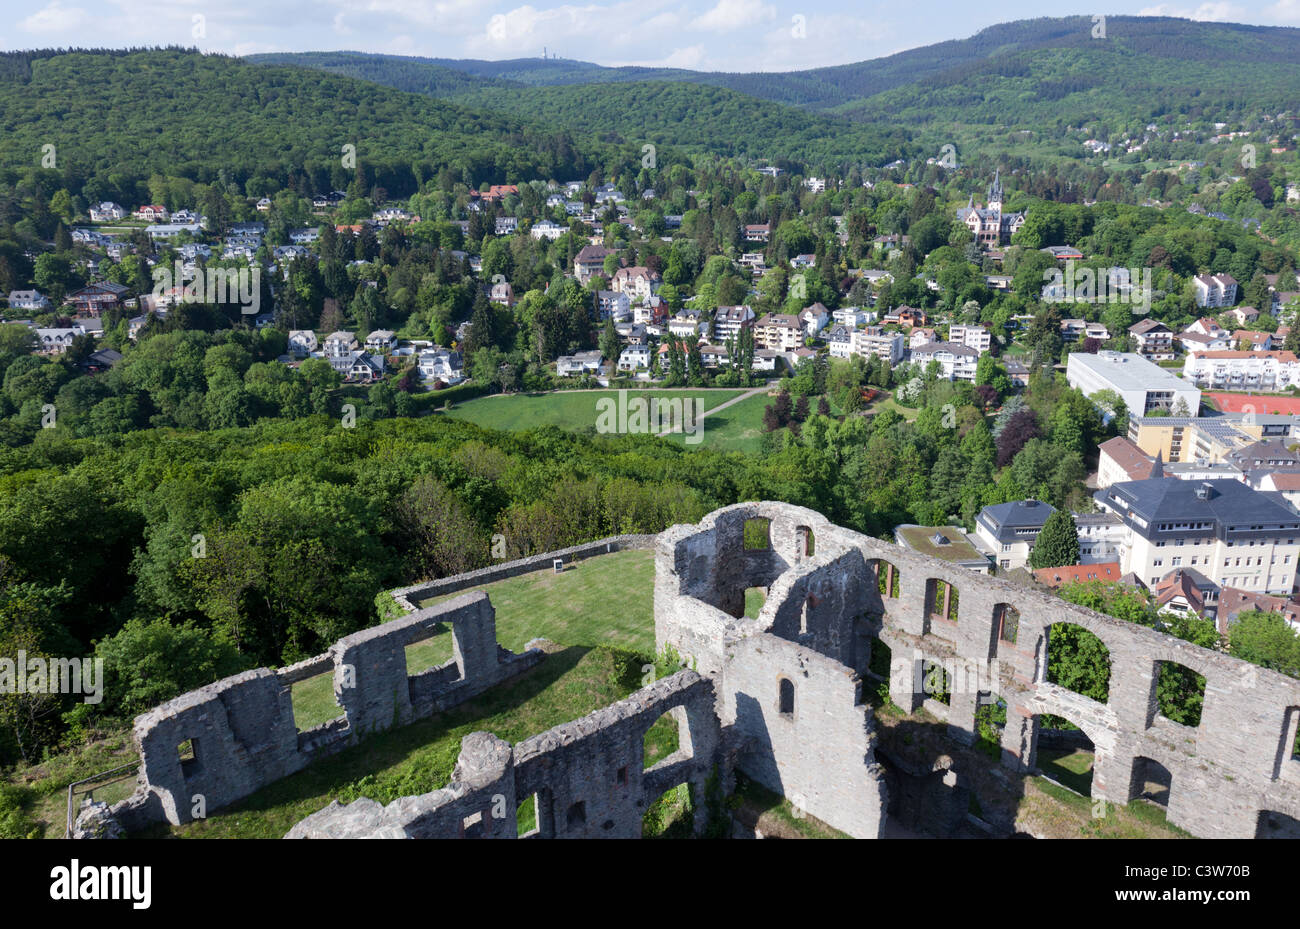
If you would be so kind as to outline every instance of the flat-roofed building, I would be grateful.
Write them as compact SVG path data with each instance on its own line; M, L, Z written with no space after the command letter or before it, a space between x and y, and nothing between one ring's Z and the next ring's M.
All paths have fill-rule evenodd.
M1181 406L1185 416L1198 416L1200 404L1200 390L1185 380L1134 353L1103 351L1094 354L1075 352L1068 356L1066 376L1068 383L1090 397L1103 390L1112 390L1122 398L1132 416L1145 416L1154 411L1178 412Z

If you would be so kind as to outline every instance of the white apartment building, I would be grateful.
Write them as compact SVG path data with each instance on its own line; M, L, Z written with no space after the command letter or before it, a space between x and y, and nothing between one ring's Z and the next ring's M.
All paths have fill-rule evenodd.
M990 330L980 325L955 325L950 327L948 342L963 345L981 354L990 350L992 336Z
M1285 351L1196 351L1185 358L1183 378L1201 388L1240 390L1282 391L1300 383L1300 361L1294 353Z
M1272 494L1262 493L1233 479L1187 481L1166 477L1142 481L1117 483L1093 495L1100 509L1121 518L1128 531L1120 562L1125 573L1134 573L1142 582L1152 587L1171 570L1181 567L1193 568L1221 587L1230 586L1253 592L1289 596L1295 586L1297 559L1300 555L1300 515Z
M777 351L790 351L803 345L804 331L797 317L792 314L768 314L755 322L754 327L755 345Z
M849 344L850 353L859 355L865 358L873 356L888 361L892 366L902 361L904 350L904 340L902 334L896 331L886 331L877 326L852 331ZM835 343L831 342L831 354L835 353Z
M1212 308L1232 306L1236 301L1238 283L1231 275L1225 274L1209 275L1197 275L1194 280L1196 292L1196 302L1198 306Z
M980 352L964 345L947 342L936 342L926 344L911 351L911 361L924 367L933 361L938 362L941 367L942 376L949 380L961 380L974 381Z

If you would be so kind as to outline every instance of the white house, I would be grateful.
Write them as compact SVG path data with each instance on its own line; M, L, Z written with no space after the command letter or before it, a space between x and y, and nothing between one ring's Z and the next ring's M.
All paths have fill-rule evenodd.
M439 347L419 353L418 370L424 380L441 380L449 384L455 384L464 380L463 359L461 353Z
M924 367L933 361L939 363L943 376L949 380L965 380L973 382L975 378L979 352L966 346L950 342L938 342L927 344L911 352L911 360Z
M1294 353L1286 351L1206 351L1188 355L1185 360L1183 378L1202 388L1242 390L1281 391L1300 384L1300 362Z
M649 367L651 356L649 346L643 343L629 344L620 354L617 364L618 370L622 372L630 372Z
M570 356L560 356L557 360L557 375L562 376L576 376L584 374L599 374L603 360L601 352L593 351L580 352Z
M97 223L121 220L125 217L126 213L124 209L116 203L105 201L89 208L90 221Z
M43 311L50 308L51 303L47 297L35 290L16 290L10 292L8 297L9 307L15 309Z
M373 330L367 337L365 343L365 349L369 352L377 354L384 354L390 352L397 344L395 333L390 330Z
M1225 274L1210 275L1205 274L1196 276L1194 281L1196 292L1196 302L1198 306L1215 308L1220 307L1231 307L1236 301L1238 283L1231 275Z
M313 330L291 330L288 334L288 350L296 357L305 358L318 350L318 342Z
M902 334L896 331L888 331L874 326L856 330L852 334L852 352L863 357L874 356L887 361L892 365L899 363L902 359L904 350L904 340Z
M800 311L799 319L807 335L815 337L827 324L830 318L829 312L823 304L818 302Z
M535 239L541 239L556 240L567 232L568 228L550 220L544 220L533 225L530 230L530 236ZM559 199L563 202L563 198Z

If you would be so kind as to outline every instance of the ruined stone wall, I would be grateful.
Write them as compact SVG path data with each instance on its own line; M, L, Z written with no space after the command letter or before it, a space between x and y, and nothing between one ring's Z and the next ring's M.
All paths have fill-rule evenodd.
M801 644L761 632L736 644L720 678L723 725L734 727L732 736L738 747L737 767L752 778L789 799L794 806L857 838L880 838L886 804L883 772L875 757L875 737L871 709L862 702L861 680L850 668ZM788 690L783 703L782 688Z
M863 673L874 636L891 648L890 698L909 712L922 705L947 721L950 736L967 744L974 740L976 707L996 694L1008 703L1008 722L1002 736L1003 762L1022 773L1035 769L1038 731L1043 714L1061 716L1079 726L1095 746L1093 797L1123 804L1140 794L1150 759L1172 774L1168 820L1200 836L1254 837L1261 816L1277 813L1300 820L1300 762L1291 749L1300 720L1300 682L1159 632L1070 605L1051 594L983 576L904 548L828 524L811 510L775 503L746 503L712 513L699 526L674 526L662 534L656 551L656 638L728 680L746 680L755 657L739 643L766 633L818 652ZM1110 698L1102 704L1047 681L1047 639L1053 623L1074 623L1096 634L1111 652ZM1159 714L1156 696L1159 662L1183 664L1207 679L1201 722L1195 728L1172 722ZM773 521L770 552L766 561L745 557L735 527L754 517ZM922 670L926 663L940 664L951 675L951 696L947 705L928 697ZM756 620L736 619L736 590L764 585L769 597ZM741 771L771 772L774 763L748 756L739 764ZM816 542L811 556L802 547L801 527L810 527ZM759 662L768 676L775 673L770 650ZM789 655L787 674L800 673L800 656ZM838 714L850 698L825 696ZM773 578L772 567L784 562L787 570Z
M703 802L708 779L724 762L713 683L692 671L683 671L648 686L606 708L510 746L486 732L467 735L452 780L446 788L417 796L400 798L385 806L364 798L343 806L336 802L296 824L285 838L392 837L421 838L515 838L518 806L530 796L535 798L536 827L523 838L640 838L645 810L667 790L683 783L691 783L696 801L695 829L704 828ZM646 731L667 713L679 722L679 751L643 771L643 742Z
M241 799L265 785L300 770L316 758L352 745L369 733L409 722L459 704L542 660L540 649L516 655L496 644L494 612L486 594L477 591L351 635L336 642L327 653L278 671L264 668L237 674L176 698L136 718L133 735L142 762L136 794L114 807L126 828L134 830L160 819L177 825ZM332 668L340 717L300 733L295 724L290 686ZM405 648L435 634L438 624L450 624L454 655L448 663L412 676L407 673ZM183 759L178 749L187 742L193 756Z

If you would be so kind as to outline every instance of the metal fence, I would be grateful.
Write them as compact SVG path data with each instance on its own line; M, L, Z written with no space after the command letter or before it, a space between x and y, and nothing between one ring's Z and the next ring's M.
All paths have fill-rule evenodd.
M66 838L71 838L81 799L94 799L96 792L100 793L100 798L111 804L127 797L133 792L140 765L137 760L97 774L69 785L67 795Z

